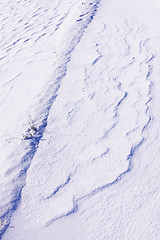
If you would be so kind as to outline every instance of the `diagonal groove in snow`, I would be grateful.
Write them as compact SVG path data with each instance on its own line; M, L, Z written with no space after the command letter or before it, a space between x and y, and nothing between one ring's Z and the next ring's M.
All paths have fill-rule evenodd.
M102 46L97 43L103 36L100 35L106 31L106 24L99 33L95 48L97 54L93 57L89 67L84 65L84 86L83 90L84 95L80 95L81 99L72 99L72 93L71 96L72 102L68 100L68 105L62 105L62 110L67 112L65 121L59 124L62 114L56 112L57 108L51 115L51 108L56 106L56 103L64 92L58 90L63 88L61 82L69 70L68 63L72 60L71 55L75 47L80 40L88 23L92 20L93 15L83 23L83 17L88 15L88 10L87 13L83 13L74 19L77 24L77 29L83 24L81 31L70 31L72 36L64 52L63 58L55 47L54 52L60 61L55 69L52 79L47 84L47 88L43 91L41 99L39 103L40 108L36 117L40 119L37 133L27 141L28 146L25 150L26 154L21 157L21 162L7 172L8 176L14 173L16 167L19 176L13 179L15 182L19 182L13 191L13 197L9 204L8 209L5 214L1 216L2 222L6 221L6 225L0 233L0 239L8 225L12 214L16 209L21 199L22 188L26 185L23 194L24 202L21 204L26 207L26 211L34 211L26 216L34 223L34 212L38 219L43 218L43 224L47 227L56 221L69 216L77 212L81 203L95 195L119 183L134 167L135 154L145 141L145 132L150 125L153 119L150 109L150 103L152 99L152 84L151 79L153 67L151 64L155 56L145 49L148 40L138 42L139 57L132 49L137 34L133 35L135 25L130 25L127 18L124 25L117 28L117 34L115 39L111 39L107 44L111 44L111 50L105 57ZM44 177L44 179L38 179L33 185L38 186L38 190L25 182L27 171L31 164L33 157L36 161L35 153L40 151L39 167L41 163L41 154L44 149L42 143L39 148L39 144L43 136L49 136L44 134L45 129L49 130L49 124L53 124L50 131L58 137L51 137L48 142L53 150L52 154L48 157L44 158L44 166L47 165L43 172L36 169L37 165L33 162L28 180L32 174L31 180L35 178L33 171L37 171L37 176ZM125 149L122 147L123 141L126 148L125 154L122 154L122 159L125 163L121 169L114 173L112 178L106 177L102 171L103 169L110 170L106 163L108 159L113 157L113 167L115 159L120 162L121 153ZM69 12L61 18L53 31L54 35L60 32L68 18ZM124 109L128 109L133 108L135 121L125 128L122 127L127 123L126 119L133 120L124 114ZM92 116L86 115L83 119L83 115L79 114L81 108L85 107L85 101L95 109L91 112ZM95 113L97 109L101 113L101 117L105 123L101 129L100 135L94 129L103 123L100 121L98 126L96 120L97 116ZM82 121L87 119L86 126L83 130L77 131L76 119L82 117ZM112 94L107 94L110 88L115 95L111 104L106 101L102 103L105 98L110 98ZM84 134L84 144L78 148L74 148L78 142L76 138L81 138ZM96 93L106 87L105 84L110 86L103 91L103 98ZM40 32L38 40L46 36L45 32ZM17 41L13 41L15 47L22 41L19 37ZM130 86L135 94L132 101L130 95L131 93ZM77 170L73 178L72 168L76 166ZM90 178L91 185L87 179L88 173L94 175ZM46 214L49 205L52 209L51 213ZM71 140L67 138L67 134L75 136ZM93 134L87 129L92 125ZM114 51L114 45L117 46L118 52ZM35 204L35 212L30 206ZM91 139L87 140L87 134L90 134ZM27 200L25 195L27 191L29 196ZM54 117L50 123L49 116ZM102 87L98 87L104 79ZM107 113L110 121L107 122ZM116 149L118 153L113 156ZM46 171L51 177L45 175ZM135 70L135 75L130 77ZM99 73L95 74L99 67ZM97 81L97 85L91 85ZM55 167L57 173L53 172ZM95 143L92 137L95 136ZM128 111L128 116L132 111ZM52 169L47 171L47 167ZM110 171L106 171L108 176ZM124 28L127 24L127 30ZM99 175L96 172L101 171ZM55 140L59 140L58 144ZM118 145L117 150L115 145ZM113 63L115 67L113 70ZM89 170L85 172L88 167Z
M62 184L57 187L48 197L44 198L44 200L47 200L51 198L56 194L62 189L66 187L66 184L67 186L70 182L73 175L73 173L70 173L65 183Z
M88 0L80 9L82 15L83 7L89 10L89 15L85 15L83 21L77 23L73 18L73 23L68 32L70 36L70 41L67 47L64 51L62 57L60 55L61 61L55 72L55 76L56 80L54 83L49 83L46 90L44 98L40 100L40 105L43 109L39 111L37 118L41 118L41 123L38 128L38 132L35 137L31 138L28 142L28 146L25 148L26 152L22 158L21 157L21 162L17 164L13 169L20 171L14 179L15 186L12 191L11 195L12 195L10 200L4 207L4 212L0 216L0 221L4 223L0 227L0 239L4 233L9 226L11 217L15 210L16 210L21 199L21 193L23 188L25 184L25 180L28 168L30 167L31 162L37 151L38 146L43 136L43 134L47 125L47 122L50 110L55 100L58 95L58 91L60 87L61 81L66 74L67 70L67 65L70 60L72 51L74 50L76 46L80 41L83 35L85 30L93 19L97 11L100 0L96 0L94 4L88 3ZM20 44L22 38L20 38L5 48L5 49L14 45L15 48L17 44ZM63 28L63 23L57 27ZM38 37L38 39L43 36L45 36L45 33ZM64 186L62 185L57 191ZM70 181L70 178L67 180ZM78 27L74 27L78 25ZM64 16L67 17L68 15ZM63 20L65 19L60 19ZM76 28L76 33L75 31Z

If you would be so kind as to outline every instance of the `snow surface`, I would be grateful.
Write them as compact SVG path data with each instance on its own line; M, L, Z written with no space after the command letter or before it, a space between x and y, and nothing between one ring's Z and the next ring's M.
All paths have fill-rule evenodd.
M127 240L131 239L154 240L160 239L160 166L159 160L160 88L160 29L159 25L160 17L160 4L159 0L152 2L148 0L116 0L94 1L82 0L14 1L7 0L0 3L1 34L0 45L0 151L1 155L0 164L0 239L7 240L41 240L45 239L60 240L114 240L118 239Z

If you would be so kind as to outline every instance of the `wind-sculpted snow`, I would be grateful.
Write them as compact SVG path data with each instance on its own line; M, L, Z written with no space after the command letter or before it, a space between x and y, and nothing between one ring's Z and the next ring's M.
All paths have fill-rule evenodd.
M69 64L67 75L62 85L53 109L50 114L47 131L44 136L49 141L42 144L35 159L34 167L31 171L32 182L37 178L37 174L35 170L39 164L38 160L43 153L46 160L40 176L44 176L43 184L48 187L44 192L44 196L49 194L52 188L51 183L57 185L56 181L64 182L64 178L71 170L76 172L72 180L66 187L63 191L59 192L54 201L46 203L38 200L42 193L42 187L38 190L34 199L30 198L23 201L24 207L28 205L28 201L32 201L37 207L32 217L38 212L38 219L43 219L47 226L59 219L65 217L78 211L80 202L116 184L127 174L132 170L134 164L133 159L135 151L140 147L145 140L143 133L151 121L151 117L148 104L151 97L151 83L149 74L150 70L150 66L148 61L153 53L149 53L146 48L146 39L143 40L142 52L139 55L139 35L141 30L137 28L136 23L132 20L128 27L121 17L115 34L110 26L110 32L103 27L103 23L98 23L97 32L92 32L93 25L89 30L88 34L92 34L94 41L90 41L85 49L85 45L87 41L84 37L77 50L72 56L75 65ZM92 55L85 59L82 54L79 60L78 52L86 51L91 52L92 50ZM67 146L59 156L54 156L54 152L61 148L61 144ZM52 214L46 214L49 203L53 208ZM31 185L26 186L26 192L31 189ZM65 199L65 206L58 203ZM39 179L33 188L37 188ZM58 169L53 177L54 169ZM130 51L125 52L129 45ZM50 155L51 149L54 149L52 155ZM135 30L129 28L134 25ZM35 190L31 190L31 197ZM43 205L44 210L39 212ZM37 219L37 215L34 219L34 223ZM107 41L107 47L104 45Z
M143 165L143 170L151 166L143 156L144 150L140 159L135 158L148 140L154 118L151 107L154 96L153 85L154 65L157 55L151 47L152 40L151 35L131 14L112 15L108 9L110 4L114 10L114 3L103 3L94 19L100 1L73 1L60 0L43 2L45 1L23 1L1 3L1 18L3 23L0 29L3 33L1 41L2 57L0 57L1 70L0 93L1 135L0 142L2 155L0 177L0 238L7 239L29 239L84 240L111 239L145 239L141 233L137 236L129 234L126 226L134 225L133 221L129 222L130 208L126 195L133 191L133 200L138 198L136 194L143 186L143 181L136 177L146 172L136 170ZM65 230L64 224L72 219L71 230ZM76 224L76 216L78 216L78 234L74 237L74 228ZM138 201L138 207L132 203L134 209L140 208L143 202L141 197ZM55 231L60 223L60 235ZM82 237L81 228L88 233ZM156 130L155 139L159 135ZM140 189L135 189L136 183ZM68 231L73 233L67 236ZM152 181L150 176L148 181Z
M2 155L1 164L2 166L0 178L1 189L0 204L1 202L0 215L1 222L0 227L0 237L4 232L9 224L12 214L16 209L21 198L21 191L25 184L26 173L37 150L39 143L42 138L44 130L47 125L47 121L50 109L57 95L61 80L65 76L67 68L67 64L70 60L70 55L81 38L85 29L94 17L98 6L99 0L93 2L77 0L73 2L60 1L49 1L45 4L44 1L34 1L30 2L22 1L12 2L10 1L1 3L1 18L2 22L1 29L2 34L1 39L1 55L0 59L1 69L1 103L0 101L1 109L1 151ZM81 22L79 23L79 17L81 17Z
M67 59L55 73L57 81L53 89L50 84L46 94L52 96L47 104L47 111L45 103L48 96L42 99L44 112L38 112L38 116L46 116L43 129L47 128L42 138L46 141L41 141L37 152L27 174L27 181L23 190L21 208L28 225L33 224L36 228L41 225L47 227L59 220L72 215L78 211L82 202L109 188L119 183L126 175L130 173L134 165L134 154L141 146L145 142L144 132L151 122L152 118L149 108L149 103L151 99L151 74L153 54L148 51L147 46L148 40L141 38L141 30L134 19L128 19L126 24L126 19L119 17L118 25L112 18L112 22L108 22L108 27L101 21L94 21L94 25L91 24L83 38L70 57L66 51ZM43 133L42 129L37 132ZM71 62L66 66L67 61ZM34 153L33 148L30 153ZM51 87L52 93L49 92Z

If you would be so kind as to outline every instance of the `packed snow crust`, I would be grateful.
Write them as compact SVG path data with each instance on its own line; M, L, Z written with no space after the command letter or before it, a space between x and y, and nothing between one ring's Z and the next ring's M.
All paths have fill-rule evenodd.
M160 239L159 225L160 221L160 195L159 130L160 117L159 113L160 105L160 57L159 50L160 30L158 24L160 13L160 4L158 0L152 2L148 0L94 1L82 0L12 1L7 1L0 3L1 32L0 47L0 133L0 239L7 240L41 240L45 239L62 240L89 240L120 239L127 240L131 239L156 240Z

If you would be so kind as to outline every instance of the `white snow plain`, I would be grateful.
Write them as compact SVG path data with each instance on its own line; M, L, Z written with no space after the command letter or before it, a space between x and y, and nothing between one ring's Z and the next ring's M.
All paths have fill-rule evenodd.
M71 1L67 0L29 1L22 0L12 1L7 0L0 3L1 34L0 45L0 145L0 239L7 240L110 240L160 240L160 163L159 159L160 147L159 127L160 123L160 29L159 25L160 17L160 1L138 0L125 0L85 1L77 0Z

